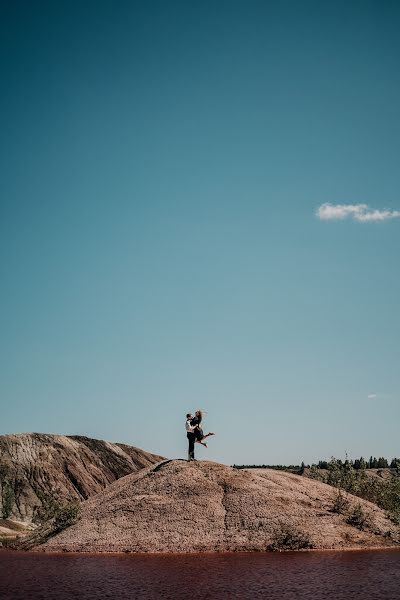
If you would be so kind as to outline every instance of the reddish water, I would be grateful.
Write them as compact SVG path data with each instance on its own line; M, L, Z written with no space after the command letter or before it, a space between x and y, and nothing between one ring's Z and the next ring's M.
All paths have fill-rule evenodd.
M114 600L132 600L138 598L160 600L235 599L306 600L400 600L400 551L379 551L311 553L188 555L50 555L27 553L0 552L0 599L5 600L94 600L110 598Z

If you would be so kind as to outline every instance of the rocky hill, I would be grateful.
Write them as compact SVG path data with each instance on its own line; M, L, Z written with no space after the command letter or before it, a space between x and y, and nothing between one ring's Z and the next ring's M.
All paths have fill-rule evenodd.
M0 518L17 520L26 523L31 523L40 512L55 503L86 500L119 478L159 462L164 458L130 446L79 436L68 436L31 433L0 436Z
M270 549L374 547L395 545L399 531L374 504L349 495L345 515L332 512L336 491L326 484L288 473L265 469L256 472L236 469L207 461L191 462L175 460L162 462L155 466L127 476L115 482L102 492L83 503L79 522L73 524L37 547L40 551L126 552L260 551Z

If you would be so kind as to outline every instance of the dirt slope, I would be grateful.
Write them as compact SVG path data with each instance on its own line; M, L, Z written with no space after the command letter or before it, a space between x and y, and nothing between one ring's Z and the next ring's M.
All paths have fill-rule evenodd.
M163 458L133 447L80 436L68 436L32 433L0 436L0 517L15 519L27 523L31 522L37 511L42 505L55 500L62 503L74 500L84 500L94 495L119 478L159 462ZM4 507L7 496L11 507L11 512Z
M167 552L265 550L282 530L288 526L309 541L311 546L318 548L373 547L392 544L398 532L380 509L374 505L350 496L350 503L355 506L359 502L371 517L371 525L365 532L345 523L346 516L331 513L334 489L328 485L291 474L266 469L256 473L232 468L212 462L190 462L176 460L162 462L157 466L123 478L83 504L81 518L78 522L37 548L48 551L96 551Z

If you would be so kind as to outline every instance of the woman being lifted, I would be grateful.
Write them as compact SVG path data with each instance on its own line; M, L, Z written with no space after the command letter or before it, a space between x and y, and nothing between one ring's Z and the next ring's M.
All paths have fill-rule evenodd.
M204 441L207 437L215 435L215 433L211 432L204 434L202 427L203 413L201 410L197 410L194 417L191 419L190 424L195 427L193 431L195 435L195 441L201 444L207 448L209 446Z

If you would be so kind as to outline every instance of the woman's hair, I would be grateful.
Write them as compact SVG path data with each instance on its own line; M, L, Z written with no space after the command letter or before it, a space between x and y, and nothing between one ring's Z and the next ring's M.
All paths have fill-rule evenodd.
M198 419L199 425L202 422L203 414L201 410L197 410L196 413L196 415Z

